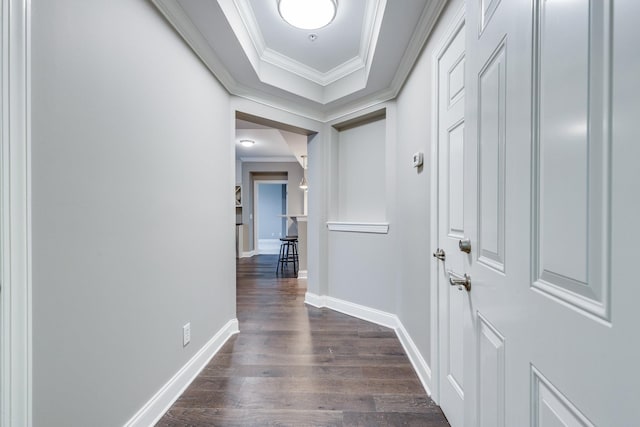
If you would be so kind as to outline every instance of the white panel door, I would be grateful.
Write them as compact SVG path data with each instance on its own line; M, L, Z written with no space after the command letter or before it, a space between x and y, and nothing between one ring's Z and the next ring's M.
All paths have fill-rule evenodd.
M439 346L440 374L440 404L452 427L463 426L465 373L463 369L464 336L463 319L468 306L466 292L462 292L448 285L448 270L460 271L463 267L463 260L461 256L449 256L458 252L458 241L465 236L464 203L464 146L465 124L464 120L465 78L465 32L463 19L460 15L450 29L440 51L436 56L436 66L438 102L438 219L438 243L446 258L443 262L438 262L439 304L439 324L442 330Z
M637 316L640 286L634 271L640 219L640 180L638 128L640 113L639 77L640 1L598 0L472 0L467 2L464 168L464 235L471 239L471 253L458 268L471 277L471 289L462 312L469 316L464 323L464 426L640 426L640 367L640 343Z

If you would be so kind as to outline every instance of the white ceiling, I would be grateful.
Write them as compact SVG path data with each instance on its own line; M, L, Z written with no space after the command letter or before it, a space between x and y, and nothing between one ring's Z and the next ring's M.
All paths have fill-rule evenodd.
M277 12L277 0L152 0L230 93L251 99L322 121L395 97L399 91L419 54L446 0L338 0L338 9L335 20L324 28L310 31L297 29L284 22ZM308 37L311 32L317 34L317 40L312 42Z
M302 155L307 155L307 136L277 129L243 120L236 119L236 160L247 161L297 162L302 165ZM255 141L254 145L250 147L246 147L240 144L241 139L249 139Z

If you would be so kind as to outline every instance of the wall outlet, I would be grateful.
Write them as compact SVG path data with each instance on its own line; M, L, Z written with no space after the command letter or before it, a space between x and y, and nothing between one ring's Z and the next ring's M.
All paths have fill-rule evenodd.
M190 322L183 326L183 347L189 344L191 336L190 323Z

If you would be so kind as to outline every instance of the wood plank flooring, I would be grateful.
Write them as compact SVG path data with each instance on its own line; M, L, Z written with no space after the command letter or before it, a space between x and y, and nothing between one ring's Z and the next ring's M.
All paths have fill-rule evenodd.
M227 343L159 422L157 426L409 426L440 427L449 426L441 411L425 393L394 331L331 310L309 307L304 304L306 282L289 277L275 277L276 256L262 255L238 260L237 271L237 313L241 332Z

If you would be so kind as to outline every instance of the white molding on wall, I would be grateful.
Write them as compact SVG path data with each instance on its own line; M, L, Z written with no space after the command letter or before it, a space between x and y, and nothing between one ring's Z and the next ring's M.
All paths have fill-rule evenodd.
M0 174L0 203L1 279L2 291L0 295L1 336L0 373L0 425L8 427L31 427L33 423L32 398L32 283L31 186L31 0L1 0L1 66L0 71L1 93Z
M316 308L323 308L327 307L326 301L324 296L320 296L316 294L308 292L306 292L305 295L305 304L310 305Z
M300 279L307 279L308 277L308 271L306 270L298 270L298 273L297 278Z
M255 250L253 251L246 251L241 253L239 257L242 258L250 258L256 255L256 251Z
M217 332L184 366L125 424L125 427L143 427L155 425L203 369L226 342L231 337L239 332L238 323L238 319L232 319Z
M425 390L429 396L432 396L432 371L430 367L427 363L418 349L415 343L399 319L398 320L398 325L395 329L396 334L398 337L414 368Z
M327 308L370 322L393 329L401 343L419 378L427 394L431 396L432 375L432 371L397 315L324 295L322 296L307 292L305 295L305 304L318 308Z
M325 296L324 300L327 308L367 321L395 330L400 322L396 315L372 308L343 300L329 296Z
M381 234L388 234L389 228L389 223L380 223L358 222L349 222L333 221L329 221L326 223L329 231L346 232L368 233Z

